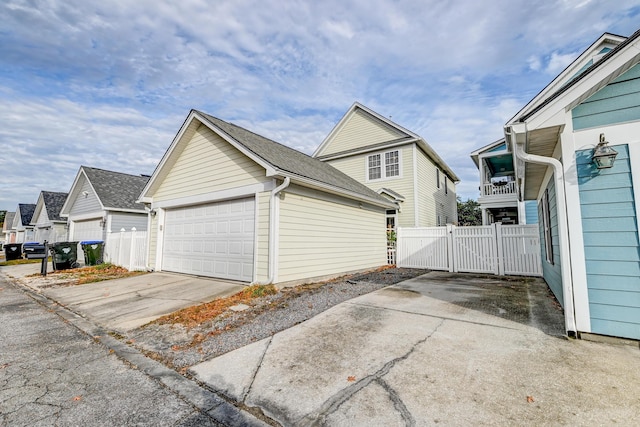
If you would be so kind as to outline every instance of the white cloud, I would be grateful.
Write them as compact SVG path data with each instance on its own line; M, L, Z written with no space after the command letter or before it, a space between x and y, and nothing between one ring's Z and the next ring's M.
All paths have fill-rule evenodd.
M11 156L3 161L4 180L0 185L0 208L14 209L16 203L33 201L41 189L67 190L80 164L135 173L150 173L192 107L238 124L310 154L356 99L426 138L464 180L460 187L464 196L477 196L476 173L468 152L501 137L502 124L544 86L556 72L604 31L628 34L637 28L637 13L627 13L639 0L619 0L613 9L607 2L498 0L490 2L357 0L348 2L289 2L246 0L196 0L168 1L88 0L48 1L8 0L0 4L3 30L0 34L0 121L12 124L0 130L0 146L11 147ZM38 173L23 174L24 167Z

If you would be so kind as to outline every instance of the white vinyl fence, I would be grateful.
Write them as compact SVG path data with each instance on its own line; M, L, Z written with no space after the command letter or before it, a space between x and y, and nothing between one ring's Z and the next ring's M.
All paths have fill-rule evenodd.
M490 226L458 227L450 225L442 227L399 228L397 232L397 244L396 261L398 267L419 268L457 272L489 273L499 275L542 276L539 232L537 225L503 225L498 223Z
M131 271L136 270L146 270L147 242L147 231L137 231L133 228L128 232L123 229L119 232L112 233L107 233L105 248L104 261L126 268Z

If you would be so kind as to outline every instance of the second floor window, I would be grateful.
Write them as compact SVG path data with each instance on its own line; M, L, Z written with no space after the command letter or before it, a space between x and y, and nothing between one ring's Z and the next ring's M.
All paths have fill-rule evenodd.
M400 176L400 166L399 151L397 150L386 152L387 153L370 155L367 162L368 168L368 180L373 180Z

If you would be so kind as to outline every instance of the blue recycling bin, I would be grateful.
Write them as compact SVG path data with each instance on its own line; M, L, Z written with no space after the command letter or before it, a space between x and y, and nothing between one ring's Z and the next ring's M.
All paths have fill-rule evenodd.
M93 265L103 264L104 241L100 240L95 240L91 241L83 241L80 243L84 253L85 265L95 266Z

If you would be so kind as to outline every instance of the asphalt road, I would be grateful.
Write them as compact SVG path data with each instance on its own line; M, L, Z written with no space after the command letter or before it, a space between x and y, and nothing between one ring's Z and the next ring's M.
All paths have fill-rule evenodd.
M179 426L208 426L219 425L210 417L152 378L124 363L109 349L64 320L4 279L0 278L0 425L5 426Z

